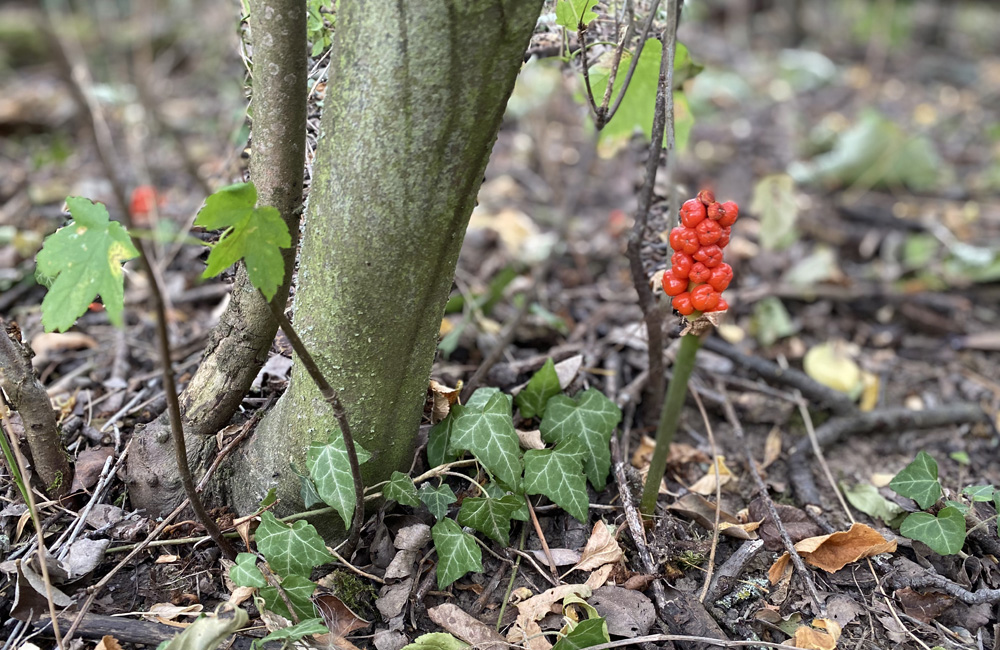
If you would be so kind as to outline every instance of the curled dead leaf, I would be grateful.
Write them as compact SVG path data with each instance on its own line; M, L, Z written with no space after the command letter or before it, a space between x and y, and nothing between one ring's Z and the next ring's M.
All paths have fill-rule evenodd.
M835 572L852 562L883 553L890 553L896 551L897 545L895 540L888 541L879 533L865 524L854 523L849 530L816 537L806 538L795 544L795 548L807 563L831 573Z

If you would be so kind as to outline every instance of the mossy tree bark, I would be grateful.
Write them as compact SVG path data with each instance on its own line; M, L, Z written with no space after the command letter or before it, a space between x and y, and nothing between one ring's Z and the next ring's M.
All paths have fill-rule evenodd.
M504 110L541 6L541 0L402 0L366 3L343 0L338 13L334 47L300 261L293 323L346 406L355 440L374 455L362 468L367 485L410 466L439 329L463 237ZM307 446L338 430L333 415L301 365L296 365L288 390L223 476L231 505L241 512L252 510L269 487L277 487L282 513L301 509L300 482L291 465L304 472Z

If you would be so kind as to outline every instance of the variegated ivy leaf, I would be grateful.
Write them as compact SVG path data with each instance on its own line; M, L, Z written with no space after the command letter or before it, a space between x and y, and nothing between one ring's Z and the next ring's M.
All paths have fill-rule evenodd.
M456 418L452 426L450 443L453 450L468 450L503 484L514 491L518 491L521 483L522 466L520 452L520 444L512 422L510 397L504 394L498 393L491 397L482 409L466 406L457 405L451 408Z
M451 488L446 484L436 487L428 483L424 483L421 487L418 494L420 499L428 508L438 521L447 515L449 505L456 502L457 498Z
M308 576L315 566L332 561L333 557L327 550L323 540L312 525L303 520L298 520L291 526L277 520L268 510L261 514L261 522L255 533L257 548L264 556L271 569L276 573L285 577L293 575Z
M384 489L384 495L386 499L394 500L402 505L417 507L421 503L412 480L409 476L398 471L394 471L389 482Z
M493 387L483 387L476 390L465 405L468 408L482 410L492 398L498 394L503 394L510 401L510 396L503 393L499 388Z
M251 553L239 553L236 559L236 563L230 569L229 574L232 581L239 586L260 588L266 586L266 582L260 570L256 565L257 558L255 554Z
M560 443L555 449L529 450L524 453L525 467L525 482L524 489L527 494L543 494L560 506L573 517L586 524L588 519L589 504L582 464L585 453L575 446L579 443L569 442Z
M501 499L507 496L513 497L519 504L518 510L511 514L511 519L526 522L530 520L530 514L528 510L527 503L523 495L509 492L493 481L484 485L484 490L488 496L494 499Z
M346 447L342 434L338 431L330 435L326 444L314 443L310 446L307 458L307 467L319 494L325 503L335 508L343 519L345 528L349 528L353 517L355 504L355 489ZM359 445L355 444L359 465L370 459L371 454Z
M458 455L449 449L452 426L455 419L454 409L452 409L446 417L431 428L428 434L427 454L429 465L434 468L457 460Z
M472 535L467 534L452 519L443 519L432 527L432 535L436 551L438 555L437 578L439 588L443 589L471 571L482 572L482 557L481 550Z
M543 439L549 443L571 440L579 444L586 452L583 459L585 473L595 489L602 490L605 486L611 463L609 447L610 438L621 417L621 410L597 389L591 388L578 395L575 399L560 394L549 400L540 428Z
M599 617L585 620L575 624L570 632L553 646L551 650L579 650L610 642L610 638L605 619Z
M505 546L509 545L509 534L512 515L519 510L523 502L513 495L509 495L500 499L486 498L468 498L464 499L457 518L459 524L471 527Z
M289 647L301 647L294 643L306 637L314 635L330 633L330 631L323 623L323 618L309 618L289 627L276 630L260 640L250 647L263 647L270 642L276 642L281 641L289 643Z
M542 417L549 399L561 393L560 383L553 361L549 358L542 367L532 377L527 384L518 394L515 398L515 402L524 418Z
M281 580L281 587L285 592L296 614L299 619L307 619L317 616L311 597L318 585L306 577L299 575L290 575ZM268 586L261 589L259 593L264 602L267 609L288 619L293 618L283 600L275 587Z

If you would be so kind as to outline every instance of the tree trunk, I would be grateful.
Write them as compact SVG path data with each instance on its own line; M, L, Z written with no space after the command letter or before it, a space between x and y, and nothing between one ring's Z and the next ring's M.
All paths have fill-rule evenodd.
M543 0L408 0L361 2L344 0L338 13L334 47L300 261L293 324L344 402L356 441L373 455L362 468L367 485L410 467L440 325L464 234L504 110ZM281 514L301 509L300 482L292 467L304 472L307 446L338 430L333 415L301 365L296 363L289 388L224 475L230 504L240 512L251 511L270 487L277 487Z
M292 247L282 252L287 272L272 301L283 310L287 300L298 237L304 177L307 85L306 19L304 0L252 0L249 20L253 42L252 149L249 172L258 192L259 204L277 207L292 234ZM207 457L215 450L213 435L230 421L267 357L278 327L263 296L250 283L244 265L240 262L228 307L212 332L206 352L193 378L180 395L190 467L204 467ZM154 514L166 514L185 498L176 468L166 415L139 432L128 463L130 494L133 505Z

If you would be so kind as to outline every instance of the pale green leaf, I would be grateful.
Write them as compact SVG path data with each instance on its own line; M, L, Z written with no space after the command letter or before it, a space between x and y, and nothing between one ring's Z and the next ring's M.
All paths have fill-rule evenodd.
M284 577L292 575L308 576L315 566L332 561L333 557L327 550L324 542L312 525L303 520L298 520L291 526L277 520L268 510L261 514L261 522L255 533L257 548L264 556L271 569L276 573Z
M993 485L978 485L974 486L967 486L962 490L962 494L967 495L973 502L987 502L992 500L995 489Z
M451 488L446 484L436 487L428 483L424 483L419 490L418 495L420 499L428 508L438 521L444 518L447 514L449 506L458 500Z
M577 31L580 25L587 26L593 21L597 19L598 15L591 9L597 4L597 0L559 0L556 9L556 24L563 27L571 31Z
M871 517L880 519L887 523L892 521L905 512L901 507L883 497L872 484L863 483L850 487L841 482L841 488L846 498L852 506Z
M432 426L428 434L427 454L429 466L435 467L455 461L459 456L449 450L452 426L455 419L453 408L444 419Z
M797 329L790 315L780 299L775 296L766 296L754 305L754 312L750 324L750 332L764 347L769 347L779 340L795 333Z
M299 619L311 618L316 615L315 607L312 602L311 598L317 587L316 583L312 582L309 578L301 575L289 575L282 580L280 584ZM267 609L288 619L293 619L286 605L280 596L276 587L268 586L259 590L260 596L263 600Z
M389 482L384 489L384 495L386 499L390 499L407 506L416 507L420 505L420 500L412 480L409 476L398 471L394 471Z
M273 297L284 276L285 268L280 249L291 247L291 238L288 228L277 209L267 206L258 208L256 187L251 183L239 183L222 188L208 197L195 222L210 230L227 229L220 240L212 249L203 277L214 277L243 258L251 283L269 299Z
M482 572L482 555L480 547L472 536L466 533L452 519L443 519L432 527L432 536L438 556L437 573L438 588L443 589L471 571Z
M511 413L511 402L509 396L498 393L492 396L482 409L466 406L457 405L451 408L456 417L452 427L450 444L453 450L465 450L473 453L483 466L505 485L516 492L520 487L522 469L520 443L513 425Z
M514 495L509 495L499 499L470 497L463 500L457 519L459 524L470 527L505 546L509 545L509 534L512 515L522 507L522 502Z
M469 645L450 634L446 633L429 633L416 638L413 643L405 646L402 650L463 650L470 647Z
M231 567L229 573L230 578L237 586L254 587L260 588L266 586L266 582L260 570L256 565L257 557L252 553L238 553L236 560L236 564Z
M553 646L552 650L579 650L610 642L610 638L605 618L593 618L577 623L573 629Z
M493 387L483 387L476 390L464 406L470 409L476 409L480 410L484 409L489 401L498 394L505 395L509 401L510 397L502 392L499 388Z
M529 450L525 452L525 482L524 489L527 494L541 494L546 496L575 518L586 524L588 520L589 502L586 487L586 480L583 474L583 450L572 447L579 443L571 442L558 445L555 449Z
M553 362L551 358L532 376L527 385L515 396L515 403L520 410L522 417L528 419L543 416L548 400L559 394L561 390L559 379Z
M912 513L904 520L900 528L900 534L911 539L922 542L941 555L948 555L958 553L964 545L966 530L965 518L959 509L951 506L942 509L937 516L922 512Z
M555 396L549 400L540 428L543 439L548 442L571 440L578 442L585 453L583 460L586 475L596 490L603 490L611 464L609 445L610 438L621 417L621 410L596 388L589 388L574 399L564 395Z
M221 616L215 613L204 614L187 627L179 634L158 647L158 650L216 650L228 637L247 624L249 618L246 612L240 608L235 608L232 616Z
M121 315L124 303L124 288L123 263L139 255L126 231L119 223L110 221L106 207L80 197L69 197L66 201L73 219L65 226L47 237L36 258L36 277L49 288L41 304L43 326L46 331L64 331L70 328L100 294L110 321L117 326L123 325Z
M329 633L321 618L307 618L292 626L272 632L265 637L253 643L253 648L262 647L266 643L280 641L291 643L298 641L308 636Z
M792 244L797 239L796 224L798 213L798 205L796 200L794 180L788 174L775 174L766 176L756 183L749 211L759 217L761 225L759 235L761 245L767 250L781 250Z
M356 498L353 478L350 467L346 445L342 434L338 431L331 434L326 444L314 443L309 448L307 459L307 467L319 494L326 503L335 508L343 519L345 528L349 528L353 518ZM356 453L360 465L371 459L371 454L355 442Z
M890 483L890 487L896 492L901 495L915 500L922 509L926 509L933 505L941 496L941 489L938 479L938 467L936 462L930 455L923 451L919 451L915 459L894 477Z

